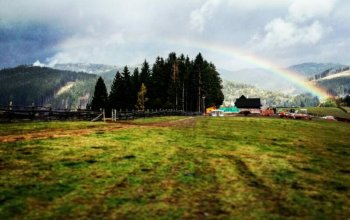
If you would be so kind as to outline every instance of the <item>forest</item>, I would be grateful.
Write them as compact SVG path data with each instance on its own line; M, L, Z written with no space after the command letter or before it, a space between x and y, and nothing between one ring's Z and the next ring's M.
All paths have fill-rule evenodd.
M157 57L155 62L152 66L145 60L142 65L141 69L135 68L132 74L126 65L122 71L117 71L110 90L109 94L101 76L96 83L94 95L90 106L92 110L100 110L101 108L122 110L143 109L171 109L198 112L202 111L204 107L221 105L224 99L222 91L222 81L218 73L214 64L205 60L200 53L193 59L183 55L178 56L174 53L170 53L167 58Z
M62 95L64 97L56 97L57 91L69 82L74 82L75 84L69 97L70 101L69 108L74 99L77 99L90 91L91 86L93 87L90 82L94 82L96 80L97 76L93 74L88 74L80 72L65 71L44 67L22 65L17 67L0 70L0 105L7 106L11 101L13 105L29 106L33 104L37 106L43 106L49 103L54 105L52 106L56 108L62 108L68 106L62 106L62 100L67 99L67 93ZM72 94L73 90L75 94Z

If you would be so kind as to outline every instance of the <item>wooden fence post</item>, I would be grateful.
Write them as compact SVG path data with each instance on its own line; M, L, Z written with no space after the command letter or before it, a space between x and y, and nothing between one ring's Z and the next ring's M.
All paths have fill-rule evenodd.
M103 109L103 120L105 123L105 109Z

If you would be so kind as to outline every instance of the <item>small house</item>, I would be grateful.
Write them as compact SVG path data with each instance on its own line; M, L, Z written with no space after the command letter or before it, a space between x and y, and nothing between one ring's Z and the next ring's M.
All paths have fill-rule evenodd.
M260 113L261 105L262 107L260 98L246 98L243 94L240 98L236 99L235 104L236 107L240 109L240 113L245 113L250 114L248 113L258 114Z

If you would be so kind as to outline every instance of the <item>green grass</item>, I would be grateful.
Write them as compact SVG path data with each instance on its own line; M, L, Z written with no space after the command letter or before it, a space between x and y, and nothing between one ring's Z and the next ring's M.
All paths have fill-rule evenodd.
M345 110L346 110L347 113L350 113L350 107L341 107Z
M342 109L334 107L304 107L299 109L307 109L309 114L311 114L317 116L327 116L331 115L331 116L343 118L350 119L350 114L343 111ZM292 108L284 108L288 110ZM296 108L295 108L293 109L298 109Z
M62 128L79 129L93 125L100 132L56 138L51 137L0 143L0 219L171 219L296 219L347 219L350 215L350 148L350 124L326 121L307 121L244 117L199 117L191 120L191 124L183 122L184 126L164 127L148 126L144 120L142 126L134 125L117 130L102 130L106 125L102 123L74 122L26 124L26 129L31 132ZM15 124L1 125L2 134L6 135L5 129L15 131L22 127ZM178 120L183 118L166 118L149 120L148 124L157 121Z
M157 117L141 118L137 119L132 121L132 123L137 124L146 124L153 123L164 122L168 122L177 120L181 120L186 118L188 117L182 116L168 116L164 117Z
M25 134L29 132L35 132L51 130L63 129L66 130L73 130L89 128L94 128L101 127L102 123L98 122L97 123L85 122L68 122L70 123L64 122L36 122L34 123L30 122L27 122L23 123L1 123L0 126L0 136L3 135L14 134L12 135L21 134Z
M350 119L350 114L349 114L338 108L332 107L308 107L308 113L315 115L324 116L331 115L335 117L339 117L343 118Z

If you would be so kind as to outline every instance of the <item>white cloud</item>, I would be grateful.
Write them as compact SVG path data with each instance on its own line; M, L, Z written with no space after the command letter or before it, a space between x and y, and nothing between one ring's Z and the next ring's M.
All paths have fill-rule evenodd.
M316 44L321 38L324 32L324 29L318 21L314 21L311 25L299 26L294 23L280 18L276 18L265 26L265 30L266 34L262 40L262 44L264 47L275 48L284 48L292 46L299 44Z
M195 10L191 12L190 17L190 24L192 29L197 30L201 32L203 31L207 21L212 18L213 12L217 5L218 6L219 5L221 1L219 0L207 0L200 8Z
M320 17L327 17L331 13L334 8L335 4L335 0L295 0L290 6L288 11L289 11L290 20L291 19L297 22L303 22L309 19Z
M42 63L38 60L32 64L34 65L33 66L43 67L47 66L43 63Z
M318 19L329 16L334 7L335 1L331 0L317 1L319 0L309 0L305 1L301 0L296 0L288 7L288 14L283 18L279 17L275 18L265 25L263 33L254 35L251 39L250 44L261 50L276 50L307 45L314 45L318 43L331 28L327 27L323 24Z

